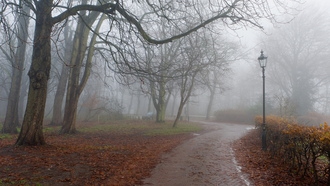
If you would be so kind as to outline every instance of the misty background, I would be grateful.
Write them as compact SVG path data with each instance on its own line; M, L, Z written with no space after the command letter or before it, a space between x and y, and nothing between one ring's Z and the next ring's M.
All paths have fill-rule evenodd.
M166 95L166 119L174 119L177 114L180 103L180 94L182 90L184 79L180 79L178 74L184 73L179 64L189 58L194 58L198 62L187 65L193 69L187 77L191 78L197 70L201 75L197 78L191 93L182 110L182 116L188 119L194 120L198 119L221 120L221 116L233 114L236 119L239 114L248 114L249 119L242 117L247 122L251 122L250 116L262 115L262 85L261 70L257 59L262 49L268 58L266 70L266 114L276 114L282 116L292 116L297 118L305 124L320 124L330 113L329 105L330 67L330 11L330 3L325 0L310 0L302 4L289 15L284 16L278 23L263 22L265 26L263 31L246 27L227 29L219 29L221 25L213 25L214 31L207 30L199 31L184 39L161 45L147 45L136 42L125 50L128 54L134 54L136 59L127 59L127 61L139 61L131 66L126 66L119 64L120 59L114 61L106 60L114 57L114 51L105 52L101 51L102 45L95 50L92 62L91 74L78 102L78 120L83 121L110 119L120 119L126 117L141 118L149 112L156 113L150 82L156 82L155 77L149 75L162 73L162 77L169 79L165 89L170 92ZM56 29L53 40L51 77L48 82L48 94L45 115L46 121L50 121L53 115L54 100L63 67L74 68L65 62L66 48L66 37L71 37L76 24L73 20L67 24L72 26L66 34L64 29ZM11 46L2 42L0 53L0 119L4 120L6 112L12 73L12 66L8 59L8 52ZM19 108L19 120L22 120L26 103L29 79L27 73L31 62L33 27L30 23L31 30L27 41L27 49L24 67L14 67L23 71ZM170 32L162 28L154 28L155 32L165 35ZM5 30L1 30L2 41L7 40ZM172 61L165 67L162 61Z

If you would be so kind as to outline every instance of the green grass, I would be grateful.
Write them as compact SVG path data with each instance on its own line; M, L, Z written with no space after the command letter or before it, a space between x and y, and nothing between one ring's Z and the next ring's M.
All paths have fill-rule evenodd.
M13 135L9 134L4 134L0 132L0 139L10 139L14 136ZM4 124L0 123L0 131L2 129L3 125Z
M173 123L167 122L163 124L159 124L158 123L159 127L151 129L145 133L147 134L145 135L171 135L187 133L193 132L197 132L203 129L202 128L202 127L195 123L179 123L176 128L175 126L173 129L172 124Z
M202 130L202 127L196 123L190 122L192 123L184 122L178 123L177 127L173 128L172 126L173 122L157 123L149 121L135 120L121 120L114 123L109 123L85 125L78 125L77 128L78 132L87 133L104 132L108 133L127 134L133 134L139 133L143 135L150 135L148 136L157 135L171 135L188 133L192 132L196 132ZM56 133L60 130L60 126L52 127L48 126L44 126L43 131L45 133ZM9 134L0 134L0 139L11 139L15 137L15 135ZM1 128L1 123L0 126Z
M173 122L157 123L147 121L145 122L141 121L137 121L135 122L132 120L123 120L113 124L104 124L89 126L85 126L77 129L81 132L91 133L96 132L110 132L126 134L141 133L145 135L171 135L195 132L202 130L202 127L200 126L196 123L179 123L177 127L173 128L172 126Z
M0 139L9 139L13 138L13 135L9 134L4 134L0 133Z
M61 127L43 127L43 132L46 133L58 132L60 128ZM0 133L0 139L11 139L15 137L17 136L14 134L6 134ZM19 133L21 128L19 127L17 127L17 132ZM0 129L2 128L2 124L0 124Z
M43 132L49 132L47 133L58 132L60 130L61 126L44 126L43 128Z
M126 133L132 133L137 130L144 130L148 127L146 125L127 123L126 124L123 120L123 123L109 124L101 124L89 126L77 127L77 130L81 132L91 133L96 132L107 132Z

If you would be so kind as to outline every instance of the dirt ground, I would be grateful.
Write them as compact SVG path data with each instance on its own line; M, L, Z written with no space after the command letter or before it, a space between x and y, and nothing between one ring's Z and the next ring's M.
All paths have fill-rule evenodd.
M160 128L153 122L147 122L140 120L135 121L126 121L112 124L96 125L94 128L92 123L80 126L81 130L85 129L91 132L82 132L72 135L60 135L54 129L54 132L46 132L46 140L48 145L40 146L27 146L17 147L13 146L17 137L16 135L9 136L5 138L0 138L0 186L38 186L99 186L121 186L142 185L142 179L149 176L151 171L159 161L160 156L169 151L184 141L192 137L192 134L166 135L144 135L149 129Z
M194 138L188 140L178 146L170 152L162 156L161 163L154 168L150 177L143 180L145 186L155 185L156 186L194 186L213 185L222 186L236 185L234 186L252 185L245 174L241 172L240 168L237 164L231 144L235 140L243 136L249 129L253 128L253 126L247 125L203 122L203 125L207 128L206 132L198 134L196 133Z

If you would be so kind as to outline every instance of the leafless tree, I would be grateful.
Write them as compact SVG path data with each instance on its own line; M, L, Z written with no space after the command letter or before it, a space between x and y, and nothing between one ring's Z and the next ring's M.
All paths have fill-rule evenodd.
M277 93L285 102L295 108L295 115L303 115L313 110L313 106L316 100L315 96L319 89L329 83L330 78L328 70L330 53L329 49L330 41L327 36L330 30L330 24L329 16L325 16L323 12L319 12L313 8L300 13L290 24L285 25L281 25L281 28L274 30L273 34L265 40L265 49L269 58L269 78Z
M20 126L18 118L19 118L18 113L18 108L20 99L20 95L22 76L24 69L25 56L27 44L27 40L29 35L29 23L30 7L24 3L19 11L14 13L15 18L13 18L18 20L14 23L16 28L14 28L12 37L10 38L9 47L9 51L5 51L1 45L0 48L6 54L7 58L10 62L12 67L11 81L10 90L8 97L7 107L5 119L3 127L1 132L6 133L17 133L16 127ZM12 29L11 27L7 29Z
M150 74L145 75L139 73L133 74L145 81L142 87L143 92L148 94L151 96L152 102L156 111L156 122L165 122L165 113L168 101L171 95L173 88L173 79L175 78L177 71L176 67L176 63L179 63L178 58L180 51L180 46L181 42L179 40L158 47L153 49L149 48L146 51L146 58L144 61L146 62L145 66L149 73Z
M204 47L211 44L210 40L205 33L198 33L192 34L186 38L185 38L181 48L180 47L181 55L180 60L181 62L176 65L178 70L176 75L177 77L176 83L179 90L180 101L179 102L179 106L175 120L172 127L176 127L179 120L183 111L185 105L196 88L197 84L201 82L202 73L210 67L214 66L219 62L211 59L209 55L209 47Z
M64 116L62 126L60 133L76 133L76 120L77 110L79 98L87 82L91 72L92 62L93 57L95 49L96 38L103 21L105 20L106 16L105 14L101 16L100 21L99 19L95 29L93 29L94 33L88 44L88 37L90 32L90 28L97 19L100 13L101 12L93 12L89 15L85 10L81 15L81 17L78 22L77 28L75 34L72 52L71 59L68 84L67 89L66 99L64 112ZM82 3L86 4L87 0L84 1ZM81 71L85 72L81 76ZM86 59L85 58L85 54L87 51ZM83 64L84 60L86 60L84 65Z
M211 115L212 108L214 101L215 95L221 93L226 90L225 84L226 78L230 75L231 69L229 68L230 64L236 60L239 60L239 47L233 43L225 40L223 35L212 36L212 33L205 33L209 39L209 44L204 47L208 48L206 56L209 61L212 62L209 66L203 69L200 80L203 88L205 87L209 93L209 100L206 113L206 119L209 120Z
M56 88L55 97L54 96L53 111L52 118L50 124L51 125L56 126L60 126L62 123L63 118L62 109L64 96L66 91L66 87L68 79L69 73L71 54L72 56L73 39L74 31L71 29L72 25L68 24L64 27L63 32L63 42L60 44L57 43L57 47L61 47L64 51L60 54L56 54L59 55L58 60L59 64L61 64L61 70L57 73L58 81ZM61 52L57 51L57 53Z

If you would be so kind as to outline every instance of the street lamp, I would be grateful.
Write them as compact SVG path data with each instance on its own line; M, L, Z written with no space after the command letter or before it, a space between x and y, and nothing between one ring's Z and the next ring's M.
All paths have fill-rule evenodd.
M262 132L262 150L266 150L266 130L265 113L265 68L267 64L267 58L268 57L264 56L262 49L261 51L261 55L258 58L259 63L261 68L262 68L263 87L263 115Z

